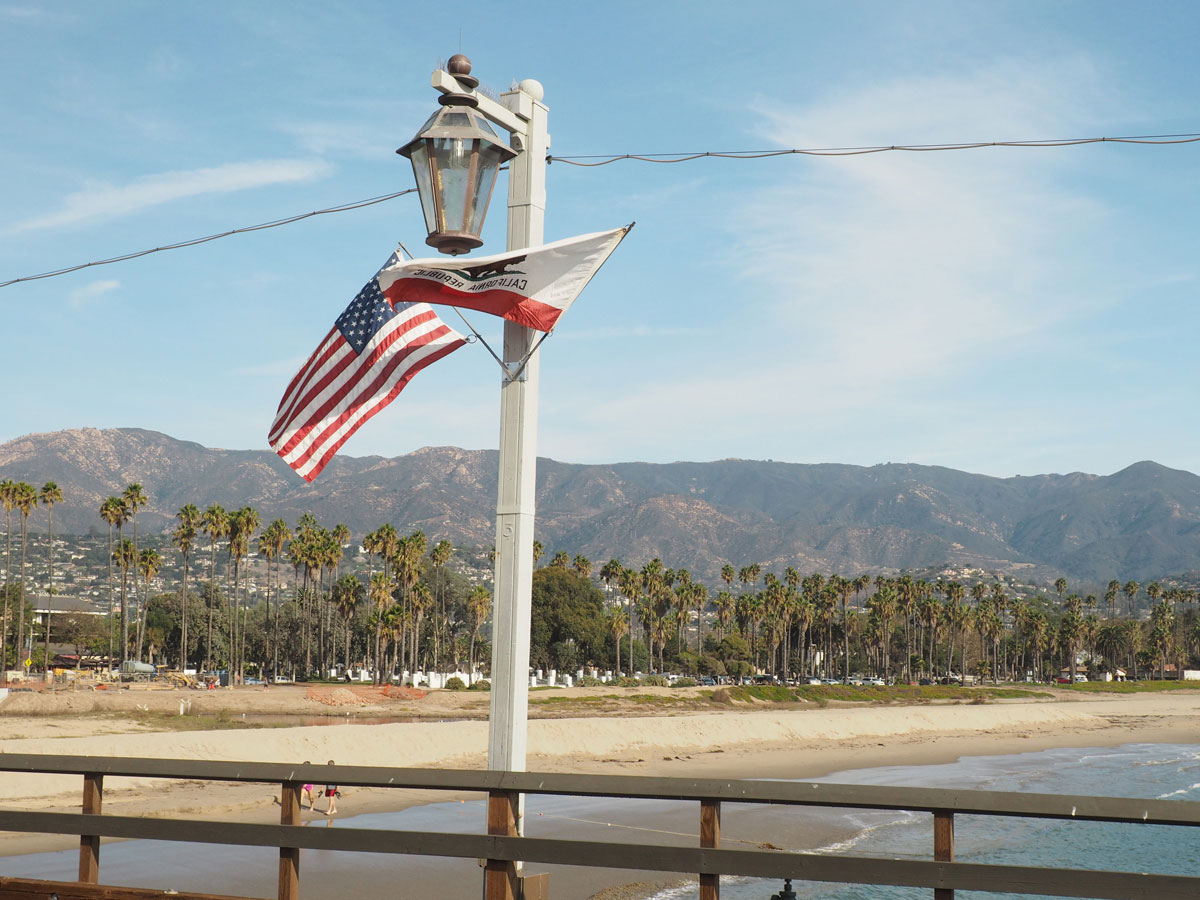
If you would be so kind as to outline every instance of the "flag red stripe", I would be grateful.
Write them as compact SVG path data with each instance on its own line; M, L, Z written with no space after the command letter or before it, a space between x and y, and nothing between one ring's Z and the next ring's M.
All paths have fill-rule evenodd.
M404 338L413 330L438 318L432 310L426 309L406 319L398 319L388 323L388 330L369 353L357 356L345 345L349 351L344 359L337 360L337 367L325 373L310 386L306 386L303 400L296 408L304 413L304 421L278 452L283 456L293 451L324 418L353 392L363 396L368 387L360 383L360 378L371 370L396 342ZM313 411L308 408L318 402L323 393L332 387L334 392Z
M391 284L384 292L385 296L394 303L402 301L412 301L455 306L496 315L533 329L544 331L552 329L564 310L520 293L502 289L491 289L475 293L461 291L434 280L419 277L403 276Z
M313 481L347 440L367 421L388 404L402 391L417 372L465 344L465 340L460 339L447 344L421 360L405 373L388 394L365 410L360 420L347 429L343 435L334 442L315 464L311 471L301 475L308 482ZM444 331L451 331L447 327Z
M366 383L356 382L353 396L343 399L351 392L339 392L338 402L330 402L323 405L318 413L313 416L305 429L306 436L314 430L320 428L311 443L296 457L287 461L298 471L316 454L320 452L326 443L338 429L361 409L364 402L369 402L389 383L397 369L404 365L415 352L445 336L450 329L443 326L417 338L387 359L384 366ZM293 437L289 451L302 442ZM402 374L401 387L408 382ZM363 372L370 372L373 366L367 366Z
M268 442L272 444L279 439L286 424L302 406L300 400L305 388L316 372L321 371L339 352L343 353L350 350L339 330L335 327L290 384L281 401L277 412L276 419L268 436Z

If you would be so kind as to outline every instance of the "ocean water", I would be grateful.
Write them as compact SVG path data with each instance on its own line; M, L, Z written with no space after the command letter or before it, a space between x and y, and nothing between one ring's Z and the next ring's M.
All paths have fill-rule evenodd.
M876 768L836 773L818 780L837 783L956 788L1200 801L1200 744L1133 744L1112 748L1060 749L1005 756L967 757L951 764ZM1200 828L955 816L956 860L1185 874L1200 874ZM728 848L768 842L782 850L811 850L864 856L932 859L932 816L926 814L722 804L722 844ZM102 846L101 883L267 897L275 895L278 852L272 849L128 840ZM446 895L473 896L481 884L477 861L305 850L301 863L301 891L306 900L368 896L424 897L432 884ZM696 846L697 804L562 797L530 797L526 821L529 836ZM377 828L481 834L485 816L482 801L437 803L393 813L354 815L352 792L339 804L347 815L328 820L315 816L308 827ZM539 866L533 871L551 870L550 892L554 900L582 900L608 884L670 878L666 875ZM792 882L800 900L929 900L930 890ZM78 850L0 858L0 875L70 881L76 877ZM729 877L722 879L722 900L769 900L783 882ZM654 900L688 900L698 895L695 884L656 894ZM959 892L960 898L1013 898L1027 895ZM840 835L836 843L820 844L830 832Z
M953 788L1200 801L1200 744L1133 744L1110 748L1058 749L1016 755L971 757L944 765L888 767L836 773L820 780L834 783ZM1200 875L1200 828L1006 818L960 815L955 817L955 855L956 861L1189 875ZM878 857L932 859L932 816L924 813L846 811L845 816L855 827L853 836L820 849L826 852ZM792 887L801 900L926 900L932 892L926 889L793 882ZM766 900L782 888L782 882L733 877L722 881L722 900ZM1013 900L1033 895L1007 893L958 891L956 896ZM695 894L694 890L663 891L655 900L674 900Z

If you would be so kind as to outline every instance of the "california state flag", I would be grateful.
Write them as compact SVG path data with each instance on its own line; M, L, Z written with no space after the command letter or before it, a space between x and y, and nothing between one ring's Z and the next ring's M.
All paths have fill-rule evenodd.
M632 225L606 232L583 235L532 248L484 257L459 260L417 259L385 268L378 275L379 285L390 302L420 302L460 307L493 314L533 329L549 332L617 246Z

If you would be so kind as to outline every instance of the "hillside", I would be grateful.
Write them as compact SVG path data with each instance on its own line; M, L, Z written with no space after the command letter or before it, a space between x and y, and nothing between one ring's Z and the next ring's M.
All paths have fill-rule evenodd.
M725 562L858 574L947 564L1021 573L1027 579L1065 577L1097 584L1112 578L1146 580L1197 568L1200 561L1200 476L1142 461L1110 476L1078 474L996 478L937 467L903 464L862 467L833 464L807 465L734 459L703 463L574 465L541 458L538 470L538 535L550 552L560 548L601 561L617 555L629 565L655 556L711 578ZM54 510L56 533L103 532L97 511L103 499L138 480L151 500L138 519L143 530L168 530L180 505L256 506L265 522L279 516L290 522L309 510L325 523L345 522L357 537L386 521L405 532L417 528L461 546L491 546L496 488L496 452L429 447L401 457L337 457L314 484L305 484L271 452L218 450L140 429L83 429L24 436L0 446L0 479L59 483L65 498ZM46 530L41 510L30 521L34 531Z

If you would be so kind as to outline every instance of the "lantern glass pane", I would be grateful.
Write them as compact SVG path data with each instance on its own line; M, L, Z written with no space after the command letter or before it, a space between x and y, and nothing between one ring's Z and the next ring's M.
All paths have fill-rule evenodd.
M455 232L464 230L464 206L467 200L473 155L472 148L474 141L455 138L442 138L434 141L434 151L436 166L436 176L435 189L440 197L442 222L437 230Z
M485 217L500 167L499 153L489 145L479 155L479 168L474 182L470 226L471 233L479 235L482 231Z
M412 147L410 157L411 162L425 219L427 232L434 232L437 228L438 216L436 211L437 195L434 191L429 162L429 158L426 142L422 141Z

